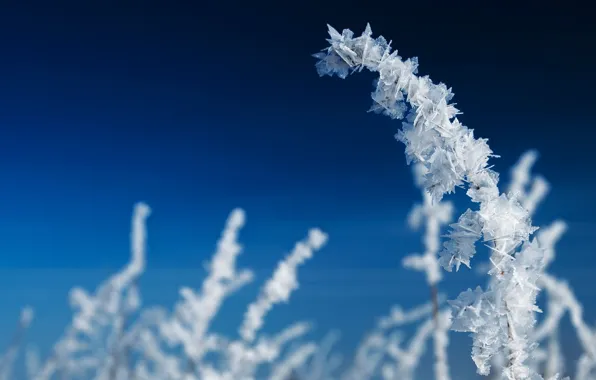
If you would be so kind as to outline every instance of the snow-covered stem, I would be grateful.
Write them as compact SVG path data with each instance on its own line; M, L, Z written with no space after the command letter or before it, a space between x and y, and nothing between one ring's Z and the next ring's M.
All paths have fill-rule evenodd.
M388 333L391 329L422 320L428 320L433 311L433 306L430 302L406 311L399 305L393 306L388 316L384 316L378 319L377 323L373 330L366 335L358 347L352 365L342 374L342 380L368 380L372 378L380 367L387 353L388 348L392 341L397 336L388 336Z
M342 357L338 354L331 354L331 350L339 338L340 334L335 331L326 334L322 341L317 345L317 349L312 356L308 363L298 368L296 372L298 379L313 380L328 380L335 377L334 374L338 369L342 362Z
M448 310L441 313L439 311L434 319L435 326L433 332L433 349L435 360L434 365L435 380L450 380L447 351L449 340L448 333L451 326L451 312Z
M245 223L245 212L241 209L234 209L230 214L227 220L226 225L217 244L217 249L208 265L208 275L204 281L199 292L187 287L181 288L180 292L181 300L176 304L174 314L170 319L163 322L160 327L160 333L168 344L172 346L181 345L189 361L186 369L194 369L198 366L205 354L214 348L216 337L208 333L211 322L220 309L224 300L241 287L251 281L254 275L248 270L237 270L236 261L242 250L241 246L238 242L238 233Z
M358 347L352 364L345 372L342 376L342 380L368 380L372 378L379 367L385 355L388 342L387 338L381 331L373 331L365 336L365 337Z
M576 368L576 374L574 380L593 380L594 378L592 375L592 373L596 367L596 362L590 358L588 354L584 353L580 358L577 363Z
M430 287L434 286L442 279L442 275L437 257L440 247L440 233L441 227L450 221L452 217L453 209L451 202L433 202L430 194L422 187L423 203L415 205L408 216L408 223L412 229L417 230L424 226L424 237L423 241L425 248L424 254L420 255L415 254L405 257L403 261L404 267L423 272L425 273L427 282ZM415 181L419 186L423 186L426 173L426 168L419 163L414 166L414 170Z
M559 329L555 329L549 336L547 345L548 359L546 362L545 371L545 378L550 378L559 374L563 373L564 369L564 360L559 341L558 330Z
M393 306L388 316L381 317L372 331L367 335L358 348L353 363L343 375L342 380L367 380L373 378L380 368L384 377L396 376L406 373L413 373L422 354L427 339L431 336L435 329L433 318L433 306L430 302L406 311L400 306ZM421 322L417 333L410 341L408 350L400 348L400 335L392 330L419 321ZM442 329L438 340L439 344L446 343L445 336L449 327L449 311L441 311L439 321L446 323L440 325ZM383 363L387 356L392 359L392 363ZM441 371L447 367L441 367L435 370ZM439 296L441 303L443 297Z
M408 216L409 226L415 230L419 229L424 221L424 237L423 241L425 248L424 254L420 255L412 254L403 259L403 267L425 272L430 291L433 308L433 316L435 327L433 334L433 339L435 362L435 380L449 380L447 355L448 335L442 325L444 324L439 315L438 283L442 277L440 266L437 256L440 246L440 234L441 226L449 222L452 217L453 207L450 201L433 202L429 193L422 188L423 204L416 204ZM427 170L423 165L419 163L413 166L414 175L417 186L422 187Z
M271 375L269 376L269 380L287 380L297 368L301 366L316 352L317 346L313 343L307 343L302 345L301 345L290 353L285 359L278 363L273 367Z
M532 176L531 171L539 156L537 150L528 150L522 154L515 165L511 168L510 173L511 179L506 192L513 198L517 199L521 203L532 217L538 205L544 200L550 189L550 185L542 176L538 175ZM528 190L528 188L531 182L531 186Z
M539 203L543 201L548 192L550 187L544 178L538 175L532 176L532 169L539 156L537 150L528 150L522 154L514 166L510 169L510 181L507 188L508 195L522 204L522 206L528 210L528 215L532 217ZM506 350L500 352L495 355L492 360L492 378L496 379L500 378L502 369L505 362ZM497 278L494 276L489 276L488 288L493 288L497 283ZM546 259L543 259L543 271L548 263ZM547 255L547 250L541 243L545 256ZM537 234L543 233L542 228ZM537 341L535 339L528 343Z
M5 352L0 357L0 380L12 380L13 367L19 351L23 343L26 331L27 331L33 318L33 309L30 307L26 307L22 309L17 327L13 336Z
M227 351L229 366L226 376L234 380L251 379L257 367L264 362L271 362L277 358L283 345L288 341L302 335L306 330L307 325L301 324L282 333L272 341L265 339L258 340L255 344L255 339L264 324L265 317L274 305L284 302L288 302L292 292L298 288L297 273L297 268L313 256L314 252L319 250L326 244L328 236L319 229L315 228L309 230L307 238L297 243L291 253L279 263L271 278L265 284L256 300L247 307L239 333L242 339L231 343Z
M272 276L263 287L259 296L248 308L245 314L243 322L239 332L243 339L247 342L253 341L256 335L264 323L264 319L269 310L277 303L288 302L291 293L298 288L297 273L298 267L313 256L314 252L320 250L327 240L327 235L318 229L311 229L306 239L296 244L293 250L284 260L280 261L277 268Z
M423 185L435 201L440 201L445 193L451 193L458 187L468 185L467 195L481 207L478 211L467 210L452 227L449 239L439 261L448 271L461 264L468 265L475 252L474 244L481 236L492 251L491 258L493 268L489 273L498 280L487 292L465 293L478 297L477 301L489 306L490 313L481 318L465 312L471 300L461 303L461 314L455 314L460 330L472 332L476 349L473 357L481 374L486 375L490 369L489 360L496 353L507 348L509 355L504 374L510 380L520 380L540 377L529 369L525 362L531 350L527 337L535 321L535 302L538 291L535 274L540 271L538 247L524 245L524 260L517 260L520 255L515 253L534 231L527 210L514 198L500 193L498 187L498 174L488 166L488 159L493 155L485 139L474 139L473 131L461 124L455 116L460 112L449 102L454 94L443 84L435 84L427 77L417 77L417 59L402 60L383 37L373 38L371 28L368 24L363 34L355 38L350 29L340 33L329 26L330 47L314 56L320 60L316 66L320 75L337 75L344 79L349 73L365 69L379 73L376 90L372 95L374 103L372 110L396 119L406 119L395 138L405 144L407 161L424 164L427 173ZM486 341L481 331L492 330L491 341ZM484 349L488 342L489 350Z
M586 355L592 360L596 361L596 337L593 330L585 323L583 316L583 308L568 285L563 281L557 279L546 273L540 279L539 284L549 293L549 297L562 306L569 312L570 318L572 325L575 329L578 339ZM548 327L545 331L550 332Z
M146 220L152 211L145 203L137 203L134 208L131 231L131 260L124 268L99 286L94 294L89 294L80 288L72 288L70 295L71 304L76 311L64 334L54 346L52 352L33 375L33 380L48 380L57 375L64 378L92 376L98 379L107 379L115 357L121 353L121 343L119 339L118 326L123 312L130 313L138 309L141 301L132 286L145 269L146 239ZM102 341L107 335L108 341Z
M387 330L393 327L396 327L421 320L433 314L434 306L432 302L428 302L406 311L399 305L396 305L392 307L388 316L381 317L378 322L378 328L382 330ZM444 297L439 294L438 299L439 303L444 302Z
M395 361L395 365L385 365L382 370L382 375L385 380L412 380L414 375L414 371L417 367L420 359L424 352L426 342L433 332L434 326L433 319L428 319L419 326L414 336L410 341L406 348L400 348L400 337L397 333L391 336L387 351L388 355Z
M224 348L225 360L225 368L220 371L219 379L234 380L254 380L256 371L260 365L267 363L273 363L279 358L281 353L285 346L303 336L311 327L305 323L295 323L271 338L262 336L254 342L247 342L243 339L236 340L231 342ZM208 376L200 374L199 378L205 378L211 380Z
M545 361L544 372L546 378L551 378L564 371L564 359L560 348L558 332L559 323L565 311L565 307L556 296L553 297L547 290L548 299L546 315L541 324L532 331L531 342L538 342L546 339L547 349L542 351L544 355L535 355L534 361L538 364ZM511 180L508 190L509 194L517 198L528 211L530 215L533 215L539 203L543 201L550 189L548 182L541 176L537 175L532 177L531 170L538 157L538 153L533 149L523 154L511 171ZM547 267L555 259L555 245L564 233L567 227L563 221L557 220L550 225L540 229L536 235L535 239L543 251L543 270L546 271ZM545 278L538 278L538 285L543 287L542 282Z

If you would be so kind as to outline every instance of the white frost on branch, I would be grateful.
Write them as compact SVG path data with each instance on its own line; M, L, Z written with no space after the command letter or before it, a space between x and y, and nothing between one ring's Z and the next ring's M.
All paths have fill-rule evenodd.
M532 178L531 171L532 168L538 158L538 152L535 150L530 150L525 152L511 170L511 181L507 191L510 197L518 199L522 205L528 212L531 216L534 213L539 203L543 200L550 189L548 182L541 176L537 175ZM531 181L531 187L528 192L527 188Z
M424 239L425 251L423 255L410 255L404 258L403 263L404 267L424 272L426 274L427 282L431 287L441 280L442 276L437 256L440 246L440 234L441 226L447 223L451 220L453 211L453 206L451 202L433 202L429 193L423 190L423 204L416 204L409 214L408 219L409 224L412 229L419 229L424 221ZM415 164L414 169L416 183L422 185L426 169L422 164Z
M252 271L236 269L236 262L241 250L237 236L245 221L244 210L236 209L230 214L214 255L208 267L209 273L199 292L188 288L182 288L180 294L182 299L176 306L172 316L160 319L156 333L146 329L143 336L146 341L139 346L143 357L148 358L136 373L145 380L198 380L254 380L260 367L266 364L275 366L285 346L299 338L309 331L310 327L307 323L295 323L272 337L262 335L257 337L265 313L260 314L260 324L252 332L251 339L228 339L209 330L212 320L220 310L223 300L252 279ZM311 229L307 241L299 242L292 253L281 263L255 303L249 306L249 311L257 305L266 312L276 303L287 300L291 291L297 287L296 268L325 244L328 235L317 229ZM292 356L288 357L285 366L277 367L277 374L292 366L299 366L313 346L309 342ZM161 348L160 337L170 346L170 351ZM183 356L173 355L178 348L182 348Z
M401 348L401 336L398 334L392 334L387 348L387 354L393 359L394 363L384 365L382 369L382 375L385 380L413 380L414 376L414 372L418 365L421 357L424 354L426 342L431 335L434 328L432 319L428 319L419 326L406 348Z
M286 358L279 362L273 367L271 375L269 376L269 380L286 380L290 378L291 374L295 372L299 368L316 352L317 348L316 344L312 343L308 343L301 345L290 353Z
M314 56L319 59L316 65L319 75L337 75L344 79L350 72L360 71L365 68L379 74L375 91L372 96L374 103L372 110L396 119L405 119L396 138L405 144L407 162L422 163L426 169L423 186L431 195L434 201L440 201L444 194L453 192L455 188L467 185L467 194L473 202L481 204L478 211L467 210L455 225L441 255L441 263L448 269L461 263L467 265L474 254L474 242L481 237L491 250L492 274L497 280L487 291L484 302L492 304L492 315L483 321L458 321L463 325L484 323L487 329L494 330L495 338L484 342L484 335L473 333L474 347L482 348L482 353L474 358L480 372L484 374L493 353L508 349L509 355L504 374L510 380L519 380L541 378L524 363L533 347L526 341L534 323L535 300L538 292L535 273L540 271L540 249L535 245L525 243L536 229L531 224L529 213L517 200L499 192L498 185L498 174L488 166L488 160L493 154L485 139L474 139L473 131L462 125L456 117L459 111L449 103L454 94L443 84L434 84L429 78L416 76L418 64L417 59L402 60L382 36L373 40L371 28L368 24L363 34L356 38L350 30L344 30L341 34L329 26L329 47ZM514 254L523 245L522 253Z
M161 324L160 331L166 342L171 346L181 346L189 359L197 366L206 353L216 348L217 337L209 333L209 327L212 320L218 312L224 300L238 289L252 280L253 276L252 272L248 270L237 270L236 265L237 259L243 249L238 242L238 235L245 222L245 212L241 209L235 209L230 214L220 239L217 244L217 250L208 266L209 273L202 285L200 292L196 292L192 289L183 286L180 291L181 299L175 307L175 311L170 319Z
M569 312L570 319L584 352L583 356L582 363L578 368L586 369L587 363L591 363L592 368L596 368L596 334L592 328L585 323L583 316L583 308L566 282L559 280L548 274L544 274L541 278L540 285L544 287L549 296L549 301L556 305L557 311L552 319L546 319L535 332L537 339L550 334L556 330L560 319L565 311ZM576 374L576 379L580 380L584 378L583 369Z
M435 380L450 380L447 357L448 333L450 322L449 318L445 321L439 314L439 305L437 284L442 278L439 260L437 256L440 246L440 234L442 226L451 220L454 206L449 202L443 201L433 202L430 194L422 187L423 204L418 204L413 208L408 217L409 224L412 229L419 229L424 221L424 241L425 251L423 255L410 255L404 258L402 262L404 267L426 273L426 279L431 291L431 300L433 304L433 315L435 326L433 330L433 343ZM418 187L423 186L426 169L420 162L413 166L415 182Z
M13 366L23 342L25 334L29 327L33 318L34 313L32 308L27 306L21 310L19 321L16 331L4 353L0 357L0 380L11 380L13 377Z
M338 354L330 354L340 335L337 331L333 331L328 333L318 345L316 350L309 361L297 369L296 372L298 379L317 380L328 380L336 378L335 373L339 368L342 363L342 356Z
M280 262L272 278L268 280L256 301L251 304L245 314L243 323L240 329L240 334L246 342L251 342L264 323L264 318L273 305L282 302L288 302L291 293L298 288L297 275L297 268L307 260L311 258L314 252L320 249L327 241L327 235L318 229L311 229L306 240L301 242L297 243L294 249L284 260Z
M342 376L342 380L368 380L372 378L381 364L386 354L386 347L388 343L388 339L382 331L376 330L368 334L367 334L358 347L352 363Z
M435 360L433 365L434 365L435 380L448 380L451 378L449 372L449 363L447 354L447 350L449 342L448 334L451 327L451 314L450 310L445 310L438 315L434 322L435 324L433 332L433 348Z
M374 378L379 373L386 379L400 379L412 376L424 351L427 340L434 334L438 335L437 345L433 348L438 351L439 360L435 362L435 373L441 376L448 376L448 369L445 360L441 357L447 344L447 334L450 327L450 310L439 311L438 326L433 317L433 306L430 302L406 311L401 306L394 306L389 315L379 318L375 327L365 338L359 346L352 364L342 376L342 380L368 380ZM418 329L405 348L401 348L401 334L396 329L416 322L420 322ZM444 297L439 296L439 301Z
M48 380L56 376L66 378L78 376L100 380L114 380L117 373L128 364L120 361L126 357L127 346L123 345L126 317L140 308L140 299L136 290L135 282L145 269L146 233L146 220L152 211L145 203L137 203L134 208L131 232L131 260L124 268L98 287L95 294L89 294L81 288L72 288L70 295L70 301L75 313L63 336L54 346L50 355L39 367L37 372L32 376L34 380Z
M404 310L399 304L392 307L388 316L381 317L378 322L379 329L386 330L394 327L398 327L403 325L421 320L431 315L433 311L433 305L431 301L408 310ZM444 297L439 295L439 302L444 302Z

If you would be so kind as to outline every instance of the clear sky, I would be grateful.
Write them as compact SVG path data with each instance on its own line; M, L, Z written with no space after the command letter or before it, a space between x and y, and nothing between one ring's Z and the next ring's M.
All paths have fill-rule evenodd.
M229 210L242 206L247 211L247 226L240 236L246 248L240 264L257 270L257 282L227 304L217 327L232 334L240 313L276 263L310 227L319 227L330 233L329 245L300 271L302 285L289 306L282 306L271 314L272 331L297 318L316 321L318 334L337 327L345 333L342 348L348 352L379 315L395 303L411 306L426 300L428 294L423 275L399 269L402 255L421 250L420 236L407 230L405 218L413 202L419 201L401 145L392 138L400 124L368 112L373 74L361 74L347 80L318 78L311 55L326 46L326 24L360 33L369 21L375 34L391 39L403 57L419 56L421 73L452 86L463 123L476 130L502 158L492 160L506 182L509 168L524 150L534 148L542 154L536 168L554 187L535 218L536 226L562 217L571 227L562 241L553 271L568 280L586 306L587 321L596 321L595 254L596 175L594 170L595 28L589 25L589 13L569 7L549 8L548 3L515 7L467 2L357 2L341 1L251 2L205 1L134 1L8 2L0 7L0 301L0 337L6 336L24 303L36 307L38 317L31 334L43 346L59 334L68 317L67 290L77 284L88 288L127 261L130 217L135 201L147 201L154 210L149 222L149 265L143 284L147 303L172 303L180 284L198 285L204 274L202 263L209 258ZM447 276L442 290L452 297L465 288L485 283L483 279L466 270ZM464 335L455 343L465 347L471 343ZM462 373L472 370L469 360L463 360ZM458 211L463 211L463 198L456 196Z

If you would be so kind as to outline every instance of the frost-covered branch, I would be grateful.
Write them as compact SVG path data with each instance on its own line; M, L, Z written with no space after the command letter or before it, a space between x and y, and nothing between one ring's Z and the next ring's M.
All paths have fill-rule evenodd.
M285 346L303 336L311 327L305 323L297 323L287 328L273 337L261 336L255 342L249 343L242 339L231 341L223 351L225 367L220 370L220 375L217 379L236 380L254 380L258 367L264 364L272 364L279 358ZM211 380L211 378L203 376L198 377Z
M440 246L440 232L441 226L449 222L452 218L453 206L450 202L433 202L429 193L422 189L423 200L423 204L417 204L411 211L408 217L409 226L413 229L419 229L424 222L424 238L425 252L421 255L409 255L403 261L403 265L408 268L424 272L426 274L427 282L431 287L435 285L441 280L442 276L437 256ZM426 173L426 168L421 164L414 165L414 172L416 183L422 187Z
M240 334L245 341L249 342L253 340L264 322L264 317L274 304L282 302L288 302L291 293L298 288L297 275L297 268L307 260L312 257L313 253L321 248L327 242L327 235L318 229L310 229L307 240L297 243L294 249L284 260L280 262L273 276L265 285L256 301L250 305L244 317L244 321L240 329Z
M380 329L384 330L421 320L425 318L433 313L434 306L432 302L428 302L426 303L406 311L399 305L393 306L388 316L381 317L378 323ZM439 303L444 302L444 297L439 294Z
M265 338L254 342L257 335L264 323L264 318L274 305L283 302L288 302L291 293L298 288L297 269L327 242L328 236L319 229L311 229L306 239L296 244L292 252L283 260L279 263L272 277L268 280L255 301L248 306L239 333L242 339L230 343L226 352L228 365L225 377L234 380L253 379L254 372L261 363L271 362L279 356L282 347L286 342L299 336L306 332L307 325L302 324L279 335L277 339L269 340Z
M238 242L238 235L245 222L245 212L241 209L234 209L228 218L220 239L217 244L217 250L208 266L209 272L199 293L187 287L181 288L180 293L181 299L175 307L175 311L171 318L163 322L160 327L160 333L171 347L180 345L191 362L188 367L192 368L198 366L205 354L217 347L218 336L210 335L208 331L211 322L219 310L224 300L239 288L252 280L253 276L252 272L248 270L237 270L236 265L237 259L243 249Z
M25 334L28 329L33 318L33 309L30 307L26 307L22 309L16 331L4 353L0 357L0 380L8 380L12 379L13 373L13 366L23 342Z
M544 274L540 280L540 285L544 287L549 294L549 298L563 306L569 313L572 324L576 331L577 336L585 352L592 360L596 360L596 337L593 331L585 322L583 318L583 308L576 298L569 286L564 282L553 277L548 274ZM546 332L549 329L545 328Z
M89 294L81 288L72 289L70 295L71 304L76 311L62 338L54 345L51 355L43 362L33 377L34 380L48 380L57 375L65 379L79 376L97 379L109 379L117 363L116 358L120 356L125 348L121 344L122 315L134 312L140 305L140 300L134 284L145 269L146 221L150 213L150 209L145 203L138 203L134 209L131 232L131 260L124 268L99 286L95 294Z
M430 318L419 326L414 336L405 349L400 347L401 339L400 335L396 334L392 335L387 350L388 355L396 362L393 364L387 364L383 366L382 371L383 378L386 380L413 380L414 372L425 349L425 343L431 335L433 330L433 321Z
M409 215L408 220L411 228L419 229L423 221L425 226L424 233L424 239L425 251L423 255L410 255L403 259L404 267L424 272L431 292L431 299L433 306L433 315L435 326L433 333L433 338L435 361L435 380L449 380L447 353L449 321L442 321L439 315L439 304L437 283L443 278L437 256L440 246L440 236L441 226L449 222L452 217L453 207L451 203L442 201L433 202L429 193L422 189L424 203L415 205ZM426 173L426 168L419 163L413 167L416 185L422 187ZM447 323L447 329L443 328L443 323Z
M342 376L342 380L368 380L374 376L386 354L386 347L388 343L388 338L381 332L377 331L373 331L365 337L357 349L355 356L351 365Z
M549 190L549 185L543 177L537 176L531 177L531 169L535 163L538 157L538 152L534 150L529 150L522 155L511 171L511 181L509 185L508 192L511 197L517 198L525 209L532 215L538 205L545 197ZM526 192L526 187L530 184L530 180L532 183L530 190Z
M510 182L508 186L507 191L510 197L515 199L527 209L529 216L533 216L537 206L546 196L549 190L549 185L544 178L538 175L532 175L532 169L539 156L537 150L528 150L521 155L517 162L510 170ZM505 358L506 352L497 352L492 359L492 374L495 379L500 377L500 372L506 362ZM498 284L496 277L490 276L487 287L491 288ZM546 257L547 249L542 245L540 245ZM543 270L546 268L547 260L543 259ZM535 352L534 359L538 358L540 352ZM538 341L533 339L529 343ZM544 230L539 230L539 235Z
M152 365L144 365L142 372L144 379L151 380L169 379L176 380L179 373L186 380L253 380L258 367L264 364L274 364L287 344L304 335L311 327L305 323L296 323L272 337L263 336L257 337L266 313L274 304L288 300L290 293L297 288L296 268L323 246L328 236L318 229L312 229L307 239L297 244L294 250L278 267L273 276L266 284L257 300L249 307L243 323L241 339L227 339L220 335L209 331L211 322L218 312L225 298L229 296L252 279L252 271L236 269L236 261L242 249L237 240L238 234L245 221L244 210L236 209L230 214L214 255L208 267L209 273L203 283L200 292L186 287L181 289L180 294L182 298L177 304L173 315L162 319L158 324L157 333L148 331L143 334L148 346L154 347L147 356L151 356ZM160 355L160 337L173 349L181 347L188 362L182 363L175 356ZM301 355L295 354L286 365L295 365ZM209 353L218 358L215 362L206 358ZM298 351L305 356L306 349ZM278 367L279 372L285 367Z
M351 72L360 71L365 68L379 74L376 89L372 96L374 103L372 110L396 119L405 119L396 138L405 144L407 162L422 163L426 169L423 185L435 201L440 201L445 193L451 193L458 187L468 186L467 194L473 202L481 204L478 211L467 210L453 226L439 261L448 270L463 263L467 266L475 251L474 244L481 236L492 252L491 257L493 268L490 272L498 281L484 294L470 293L483 298L482 304L490 304L491 316L481 319L476 315L463 314L455 315L461 330L473 332L474 346L482 352L473 355L480 373L486 375L490 367L487 363L494 354L504 349L510 352L504 374L510 380L530 379L538 376L524 363L532 348L527 339L534 322L535 301L538 291L535 274L541 271L538 246L524 244L534 230L527 210L514 198L500 193L498 187L498 174L488 166L488 160L493 154L485 139L474 139L473 131L462 125L456 117L459 111L449 103L454 94L443 84L435 84L427 77L417 77L417 59L402 60L382 36L373 40L371 28L368 24L363 34L356 38L349 29L340 33L329 26L330 47L314 56L320 60L316 65L319 75L337 75L343 79ZM493 339L485 342L475 329L482 324L484 330L493 330ZM516 256L515 251L523 245L523 250Z
M438 324L435 323L433 316L433 306L430 302L406 311L399 306L394 306L389 315L379 318L376 326L365 338L357 350L353 363L341 378L347 380L367 380L373 378L379 369L386 379L390 379L397 375L399 380L404 376L410 376L416 368L421 356L424 352L424 346L428 338L439 328L438 339L435 349L442 352L435 352L440 357L436 363L435 372L442 376L447 373L447 366L442 357L444 345L446 345L446 336L450 326L449 310L439 312ZM418 331L410 341L407 349L400 348L401 334L391 331L395 328L421 321ZM387 362L387 358L392 359Z
M322 341L322 342L317 345L317 349L313 354L311 359L297 370L296 372L298 379L313 380L328 380L335 378L334 374L338 369L342 362L342 357L338 354L331 354L331 351L336 342L339 338L339 333L334 331L327 334Z
M306 343L308 344L301 345L290 353L285 359L275 365L269 378L269 380L287 380L295 370L301 366L316 352L317 346L313 343Z

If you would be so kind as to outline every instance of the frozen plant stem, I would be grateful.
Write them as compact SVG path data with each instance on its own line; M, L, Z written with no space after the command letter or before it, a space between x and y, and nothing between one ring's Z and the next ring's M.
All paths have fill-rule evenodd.
M123 315L136 311L140 306L140 300L135 290L134 285L145 269L146 237L147 239L146 221L152 211L145 203L137 203L134 208L131 230L131 260L122 270L113 275L96 289L95 294L90 294L79 288L73 288L70 295L71 303L76 310L70 324L61 338L55 343L49 356L32 375L33 380L50 380L56 378L71 379L74 373L90 376L93 372L97 378L109 379L112 369L117 372L120 363L116 360L125 350L122 340Z
M27 307L22 310L16 331L5 353L0 358L0 380L8 380L12 378L12 369L13 365L23 341L24 337L33 317L33 310L29 307Z
M344 79L349 73L367 69L380 75L372 96L374 103L371 110L384 114L394 119L405 119L395 138L405 144L407 162L421 163L425 169L423 186L435 202L441 200L445 193L453 193L456 187L467 187L467 195L480 206L478 211L467 210L452 227L439 262L447 270L458 269L462 263L468 267L475 252L475 242L481 238L490 249L492 268L489 274L495 277L495 283L484 292L479 288L462 293L452 304L455 312L453 330L471 332L474 340L472 357L480 374L487 375L490 371L490 360L497 353L507 350L508 362L503 372L504 377L510 380L536 379L541 377L525 364L532 347L527 340L535 320L534 313L537 309L535 302L538 291L536 281L541 269L542 253L537 244L525 244L534 230L528 212L515 198L500 193L498 186L498 174L488 166L488 160L493 154L485 139L476 139L472 131L460 123L456 116L460 112L449 102L454 95L446 85L433 83L428 77L417 76L418 59L402 60L382 36L373 40L371 28L368 24L363 34L356 38L350 30L344 30L341 34L329 26L329 47L314 56L319 60L316 65L319 75L337 75ZM516 254L517 249L523 246L522 250Z
M433 339L435 362L435 380L449 380L446 348L448 343L446 333L449 328L448 321L446 326L442 326L443 318L439 317L438 283L442 278L440 267L437 256L440 246L440 234L441 226L449 222L452 217L453 205L449 202L433 202L430 195L423 186L426 169L422 164L416 164L413 171L416 185L422 188L423 204L416 204L408 216L409 226L415 230L419 230L424 220L424 241L425 251L423 255L410 255L403 259L403 265L408 268L426 273L426 279L429 286L434 322Z

